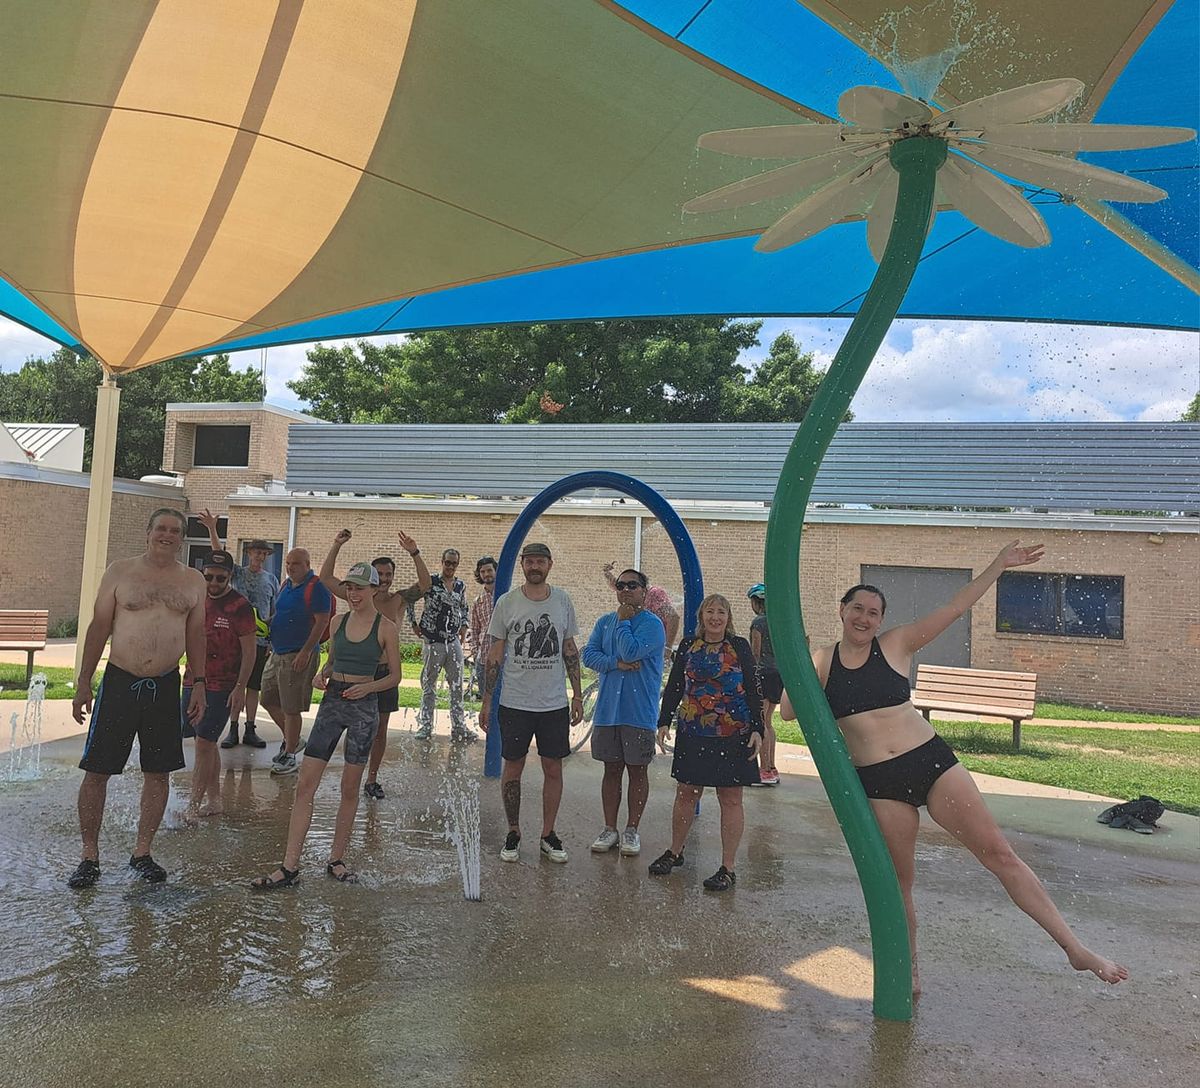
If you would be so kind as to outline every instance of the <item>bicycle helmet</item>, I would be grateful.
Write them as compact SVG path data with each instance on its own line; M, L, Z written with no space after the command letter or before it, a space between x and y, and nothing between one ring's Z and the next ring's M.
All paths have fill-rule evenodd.
M758 598L765 600L766 594L765 585L761 582L755 584L748 589L746 596L751 599Z

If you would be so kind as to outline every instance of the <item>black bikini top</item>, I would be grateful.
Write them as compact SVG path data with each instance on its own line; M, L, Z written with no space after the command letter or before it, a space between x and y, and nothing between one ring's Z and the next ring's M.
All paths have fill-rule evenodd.
M895 671L886 661L877 639L873 639L867 661L857 669L848 669L841 663L838 646L834 646L828 678L824 690L834 718L840 719L853 714L903 704L911 699L911 689L908 679Z

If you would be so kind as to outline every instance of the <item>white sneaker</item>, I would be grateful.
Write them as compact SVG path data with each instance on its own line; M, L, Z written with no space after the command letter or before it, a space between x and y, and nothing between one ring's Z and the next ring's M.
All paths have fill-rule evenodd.
M298 764L295 755L285 753L282 757L278 758L272 765L270 769L270 774L279 776L296 774L298 770Z
M632 827L627 827L620 836L620 854L623 856L632 857L640 854L641 846L638 831Z
M591 851L597 853L607 852L617 845L620 840L618 833L615 828L610 828L606 827L602 831L591 845Z
M520 852L520 836L518 832L509 831L506 837L505 843L500 852L500 859L505 862L515 862L519 860Z

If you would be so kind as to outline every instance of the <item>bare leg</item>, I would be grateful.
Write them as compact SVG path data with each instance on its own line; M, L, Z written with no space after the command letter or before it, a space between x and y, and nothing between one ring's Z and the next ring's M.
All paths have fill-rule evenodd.
M694 821L696 805L703 793L704 787L678 783L672 814L672 839L671 852L679 856L683 851L689 831Z
M220 751L217 743L197 737L195 743L195 767L193 775L193 788L189 811L200 816L219 815L223 810L220 779L221 764Z
M364 770L364 764L344 763L341 779L341 798L336 818L333 840L330 852L330 862L342 859L348 845L359 803L359 790Z
M601 794L603 814L606 828L616 829L621 797L622 780L626 764L620 761L604 762L604 771L601 786Z
M110 779L109 775L87 771L80 786L77 804L82 842L82 858L86 860L99 861L98 839L105 805L107 787Z
M244 713L245 722L248 727L253 727L256 723L256 716L259 705L259 692L247 688L246 695Z
M520 834L519 818L521 798L521 778L527 758L523 757L519 760L503 760L501 779L502 798L509 830Z
M720 807L721 817L722 865L730 872L734 871L736 854L744 829L744 809L742 803L743 787L738 786L717 787L716 792Z
M284 866L289 869L298 869L303 845L311 824L316 790L328 763L308 756L301 763L293 807L290 818Z
M931 816L976 855L982 864L1000 880L1013 902L1038 923L1066 953L1071 966L1080 971L1089 970L1106 983L1115 984L1128 977L1127 969L1090 951L1080 942L1061 915L1038 878L1016 854L987 809L970 774L960 763L942 775L933 786L928 799L928 808Z
M151 851L151 844L165 811L169 793L169 773L144 773L141 795L139 823L135 847L133 854L137 857L148 855Z
M563 786L562 771L562 760L540 757L544 776L542 797L543 805L543 822L542 837L550 834L554 829L555 821L561 800Z
M888 847L901 889L908 921L913 990L914 996L921 994L917 961L917 925L913 893L915 870L915 848L919 825L919 809L904 802L886 799L871 799L870 804Z
M302 724L302 717L300 713L292 714L283 714L284 720L285 751L290 754L295 754L299 746Z
M379 724L369 756L366 778L368 784L375 782L386 750L388 725L391 715L391 711L379 713Z
M636 829L639 825L648 797L649 790L648 769L646 765L627 765L629 779L627 801L627 826Z
M276 705L263 704L263 708L280 731L286 741L287 734L286 727L286 719L281 707Z
M763 741L759 756L760 770L770 770L775 768L776 750L776 734L773 724L773 720L776 704L764 700L763 708L764 716L764 734Z

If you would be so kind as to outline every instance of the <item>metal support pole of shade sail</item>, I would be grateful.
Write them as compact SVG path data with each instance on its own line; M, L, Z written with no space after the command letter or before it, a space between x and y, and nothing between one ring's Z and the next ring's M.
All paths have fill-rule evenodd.
M614 490L633 498L647 508L663 526L676 551L684 583L684 609L682 624L684 634L692 634L695 629L697 612L704 595L702 573L694 544L683 521L663 496L642 481L624 474L605 470L596 470L572 474L550 485L530 501L511 527L499 558L493 592L495 600L510 589L519 551L528 533L540 515L559 499L578 491L595 488ZM501 770L501 741L498 722L500 686L497 682L491 701L484 768L485 777L498 777Z
M106 369L101 383L98 387L89 491L79 605L75 666L77 678L81 667L87 629L93 617L95 601L107 562L120 396L120 390L111 374Z
M898 198L888 243L874 280L801 425L785 459L769 517L764 568L773 646L779 670L859 875L869 919L874 967L874 1012L883 1019L910 1020L912 1013L911 962L906 914L894 866L812 664L802 616L799 581L801 537L806 506L822 459L900 306L917 266L929 226L937 171L947 155L944 140L914 136L894 143L889 160L900 176Z

